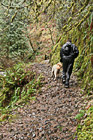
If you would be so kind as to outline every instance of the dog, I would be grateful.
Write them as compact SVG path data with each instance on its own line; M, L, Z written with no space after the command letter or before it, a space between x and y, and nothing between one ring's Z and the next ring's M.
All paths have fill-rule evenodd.
M59 75L60 70L62 66L61 62L58 63L54 65L53 64L52 70L51 77L54 77L54 80L56 80L58 75Z

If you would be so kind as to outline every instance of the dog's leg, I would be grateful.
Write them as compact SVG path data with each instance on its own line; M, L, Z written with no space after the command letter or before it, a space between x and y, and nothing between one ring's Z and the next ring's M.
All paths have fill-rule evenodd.
M55 70L54 73L55 77L54 80L56 80L57 76L57 70Z
M57 73L58 75L58 79L60 76L59 77L60 74L60 68Z
M54 73L54 71L52 67L51 77L53 77Z

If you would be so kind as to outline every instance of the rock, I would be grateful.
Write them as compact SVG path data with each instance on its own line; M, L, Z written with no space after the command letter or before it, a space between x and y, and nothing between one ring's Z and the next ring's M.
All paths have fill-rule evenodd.
M36 136L35 132L34 134L33 132L32 137L35 138Z

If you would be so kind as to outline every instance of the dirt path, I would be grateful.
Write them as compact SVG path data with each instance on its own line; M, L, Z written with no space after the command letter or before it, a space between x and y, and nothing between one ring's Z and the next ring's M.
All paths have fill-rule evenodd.
M62 84L60 78L58 81L54 81L51 77L51 68L49 64L36 64L32 67L34 67L35 71L39 73L43 73L43 74L45 78L44 83L45 83L41 90L40 94L37 95L37 100L30 104L18 109L18 112L19 116L17 119L13 119L12 122L3 122L0 126L0 140L72 140L72 137L76 129L77 122L74 118L82 106L82 100L79 87L77 85L76 77L72 75L70 82L70 88L66 89ZM13 114L16 113L14 110Z

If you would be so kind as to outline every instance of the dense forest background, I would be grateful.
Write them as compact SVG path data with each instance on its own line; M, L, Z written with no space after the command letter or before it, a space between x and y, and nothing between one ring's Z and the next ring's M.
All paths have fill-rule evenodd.
M1 0L0 3L0 71L3 73L0 77L0 115L4 114L6 118L7 111L14 107L21 102L25 102L29 99L34 98L33 96L37 91L41 85L40 82L42 78L42 75L38 75L33 72L29 71L29 67L32 63L39 62L46 59L50 60L51 65L56 64L60 59L60 49L62 45L66 42L69 37L73 43L78 47L79 51L79 57L75 60L74 71L78 78L81 88L81 94L84 94L86 99L89 101L89 105L87 110L80 114L76 117L79 118L79 124L80 122L80 118L82 118L83 114L87 113L87 118L85 118L84 124L78 126L77 130L77 134L80 140L88 139L92 140L92 133L88 133L93 130L93 106L90 106L90 103L93 99L93 46L92 48L93 40L93 9L92 0Z

